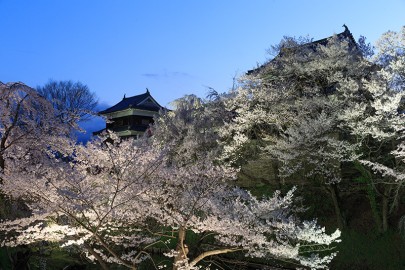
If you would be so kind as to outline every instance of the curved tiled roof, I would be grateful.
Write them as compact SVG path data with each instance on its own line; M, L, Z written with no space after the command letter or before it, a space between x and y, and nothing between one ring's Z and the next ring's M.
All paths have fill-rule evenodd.
M163 108L162 106L157 103L155 99L151 96L149 90L147 90L146 93L130 97L124 97L120 102L113 106L104 110L99 112L99 114L106 114L131 108L150 111L154 111L158 112L159 110ZM149 99L153 102L144 102Z

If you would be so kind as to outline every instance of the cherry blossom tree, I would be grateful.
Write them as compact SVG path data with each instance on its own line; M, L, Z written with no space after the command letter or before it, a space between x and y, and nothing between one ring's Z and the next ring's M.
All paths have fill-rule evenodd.
M238 252L247 256L264 258L273 257L291 261L313 269L325 269L336 253L324 254L333 248L333 244L339 241L340 231L329 235L313 221L301 221L296 217L293 205L293 190L282 196L278 191L272 197L257 199L245 190L235 187L232 183L236 175L235 169L218 165L208 156L184 164L183 159L172 159L172 151L150 140L120 140L113 134L108 134L110 140L89 142L86 146L76 144L68 156L56 155L51 166L45 163L33 165L13 174L4 175L4 189L10 196L24 198L33 213L30 217L2 222L0 228L7 236L1 244L11 246L33 243L44 240L60 243L63 247L74 246L87 250L87 257L97 260L102 268L107 269L110 263L120 264L132 269L137 269L139 263L148 258L151 245L164 239L170 239L163 244L176 246L166 250L166 256L173 257L173 266L165 266L174 269L198 269L209 265L208 258L225 253ZM185 236L191 233L199 235L201 241L198 249L194 249ZM208 243L203 239L212 234ZM155 267L166 268L162 264Z
M70 156L61 156L58 152L51 164L47 163L34 164L24 171L4 175L3 190L15 198L20 198L24 200L31 210L31 216L2 223L2 229L10 236L4 240L3 245L13 246L33 243L41 241L59 242L63 247L74 246L87 250L89 259L96 259L104 269L108 269L106 262L122 264L132 269L138 263L146 258L142 248L152 243L156 239L145 230L140 232L140 226L144 224L150 210L149 201L142 198L155 186L150 175L161 163L160 154L150 150L142 150L143 146L135 145L133 141L129 140L117 143L118 138L111 134L109 138L116 138L113 142L94 141L86 146L75 145Z
M350 39L334 36L328 40L327 44L308 44L282 50L278 56L257 70L241 78L240 85L235 96L227 101L227 109L235 112L236 117L222 128L222 137L234 139L224 146L224 159L236 163L246 158L254 147L258 157L268 159L278 165L276 174L284 180L288 179L309 180L323 183L325 188L329 191L335 210L338 227L342 228L345 224L341 214L337 184L341 181L341 164L355 159L358 142L344 139L345 130L342 128L340 116L346 109L367 98L361 88L361 79L372 71L372 65L362 59L361 53Z
M52 145L55 150L60 145L60 149L64 149L66 145L61 139L67 132L66 126L60 124L56 121L52 105L45 99L38 94L38 92L22 83L8 83L6 84L0 83L0 108L1 112L0 119L0 166L1 170L8 170L23 166L24 160L32 160L29 156L39 152L44 152L47 146ZM7 166L7 162L13 162L12 166Z
M4 84L0 82L0 179L2 184L5 175L10 175L16 172L23 171L35 164L49 163L49 148L61 153L68 151L73 142L67 136L69 129L66 125L60 123L55 117L55 113L52 105L35 90L21 82ZM0 215L2 219L6 218L11 219L29 215L29 211L24 203L20 200L14 200L4 195L3 185L1 185L0 202ZM16 267L22 267L23 261L28 261L31 252L22 252L20 247L20 251L13 253L16 257L10 256L12 264Z
M269 198L257 199L245 190L228 185L230 171L216 168L203 163L198 163L190 167L176 168L174 172L169 174L172 178L168 181L166 180L162 189L172 195L159 204L162 213L160 222L177 229L177 247L166 255L175 257L173 269L199 269L199 264L214 255L236 252L240 252L246 256L251 257L267 258L272 257L295 261L302 265L316 269L325 267L336 254L332 254L322 258L315 255L318 251L327 250L329 245L338 240L340 232L338 231L331 235L326 235L323 228L318 227L314 221L301 223L294 215L292 210L293 190L283 197L278 193ZM186 241L186 237L191 231L204 237L208 234L215 235L214 242L201 241L200 252L195 252ZM161 201L162 194L153 200ZM306 257L306 252L313 253Z
M157 147L167 147L169 144L172 151L171 155L174 161L180 164L186 164L198 160L209 158L213 159L217 158L222 150L218 143L219 138L218 131L224 123L230 121L232 115L225 110L221 99L213 100L205 100L193 95L188 95L172 102L175 109L171 111L163 111L159 116L155 118L155 123L153 127L153 135L152 139Z
M180 172L185 172L180 178L182 182L190 184L181 186L166 180L161 190L171 190L177 196L172 196L170 202L165 204L166 218L175 216L174 220L168 220L168 226L178 228L177 248L171 255L175 256L175 264L181 269L186 266L193 267L201 260L208 256L240 250L251 256L249 249L261 244L252 239L257 239L254 233L246 237L245 242L249 247L244 247L238 240L245 238L243 231L245 227L265 226L258 230L264 232L263 241L272 234L269 220L265 218L262 223L257 223L253 225L255 217L263 215L254 211L267 211L266 208L278 211L282 208L285 216L281 215L279 220L273 220L282 223L293 217L292 204L287 207L281 206L287 202L292 203L292 191L284 199L277 194L273 198L258 200L249 193L233 186L231 176L235 174L227 169L225 175L208 177L204 174L210 172L212 162L219 164L218 155L222 150L222 145L218 143L220 130L226 122L230 122L234 115L225 109L221 95L208 102L189 96L176 102L176 109L157 119L153 139L157 145L173 145L178 153L182 153L181 158L171 159L170 165L174 171L169 175L174 176ZM229 234L225 239L229 241L228 236L232 239L231 245L227 242L221 244L227 248L206 251L192 259L187 255L196 253L191 251L191 247L184 244L186 234L190 229L200 234L208 231L217 234L217 240L220 244L225 234ZM276 251L272 254L268 250L254 256L276 256ZM186 173L192 171L193 167L198 169L191 175ZM236 229L236 233L231 232L230 224ZM282 238L292 238L287 232ZM268 205L260 210L259 205ZM241 212L245 218L240 220ZM172 181L180 181L175 177ZM235 204L235 200L242 203ZM290 245L287 249L292 250ZM273 215L268 212L269 217ZM223 171L227 167L222 167Z
M227 109L235 112L235 118L224 126L222 133L223 138L233 138L224 147L223 159L237 163L254 153L253 158L269 159L277 165L277 174L284 181L297 178L323 182L329 191L335 208L338 226L343 227L344 223L339 204L338 184L342 178L342 166L353 166L370 181L369 185L375 188L382 202L382 218L381 225L384 232L388 227L388 208L392 211L399 194L395 188L378 175L369 175L364 164L379 164L393 168L397 166L394 157L388 155L402 139L404 122L403 118L404 56L404 30L398 33L392 32L385 33L376 46L377 53L372 57L371 47L358 46L348 39L342 39L336 36L328 40L327 44L310 44L282 49L279 55L267 64L241 78L240 87L235 92L235 97L227 101ZM369 198L371 206L375 205L375 198ZM362 53L366 50L366 58Z
M376 45L377 54L372 58L378 69L373 76L363 81L364 89L370 96L367 100L350 107L340 115L349 132L360 142L362 151L359 161L364 165L373 169L377 173L371 176L371 183L381 199L381 230L385 232L388 228L388 218L398 204L403 185L400 174L402 164L401 156L404 133L405 120L403 116L405 81L405 26L398 32L390 31L382 35Z

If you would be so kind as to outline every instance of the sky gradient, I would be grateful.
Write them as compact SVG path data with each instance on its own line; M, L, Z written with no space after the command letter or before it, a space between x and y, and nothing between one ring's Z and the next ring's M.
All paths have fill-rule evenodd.
M32 87L45 84L49 79L81 81L97 94L101 104L112 105L121 100L124 94L130 96L143 93L147 87L160 104L167 107L169 102L186 94L195 94L204 98L210 86L220 92L226 92L232 85L232 79L270 58L266 51L271 45L278 43L283 36L308 36L319 39L344 31L343 24L347 25L356 39L361 35L366 36L369 42L373 42L383 33L389 30L398 31L405 22L405 0L370 1L356 0L347 1L257 0L253 1L227 0L181 1L176 0L164 1L151 0L146 1L128 0L113 1L91 0L38 0L34 1L0 0L0 26L1 32L0 55L0 82L21 81Z

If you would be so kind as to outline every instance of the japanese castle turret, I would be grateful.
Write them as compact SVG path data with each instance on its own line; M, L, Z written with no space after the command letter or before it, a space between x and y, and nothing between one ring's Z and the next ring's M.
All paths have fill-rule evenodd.
M116 132L121 137L135 137L137 138L143 135L148 129L153 122L153 117L158 114L161 109L164 109L151 95L148 89L147 89L146 93L130 97L125 97L117 104L98 113L107 118L106 128L96 133L100 133L106 129Z

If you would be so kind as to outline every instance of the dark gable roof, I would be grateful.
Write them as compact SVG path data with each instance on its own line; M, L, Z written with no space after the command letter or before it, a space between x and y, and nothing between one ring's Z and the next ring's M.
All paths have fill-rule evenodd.
M346 25L342 25L345 29L343 32L336 35L337 39L341 41L345 40L349 42L350 49L351 48L357 48L357 44L355 40L350 31ZM315 41L295 47L286 49L290 49L294 50L302 48L306 48L311 49L314 51L316 51L318 45L325 46L327 45L329 41L333 36L326 38Z
M131 108L150 111L154 111L158 112L159 110L163 108L162 106L157 103L155 99L151 96L149 90L147 90L146 93L126 98L124 95L124 97L120 102L113 106L104 110L99 112L99 114L105 114L123 110L130 108ZM143 102L149 98L152 102L147 102Z
M335 36L331 36L326 38L315 41L297 46L296 47L286 48L282 48L279 54L273 59L257 68L250 70L247 71L247 75L252 75L260 73L268 64L272 62L281 57L288 52L293 52L300 49L305 50L316 51L318 46L320 45L322 46L326 46L331 38ZM343 27L346 29L343 32L336 35L337 39L342 41L345 40L349 42L349 49L352 50L358 51L359 49L357 44L352 34L346 25L344 23Z

